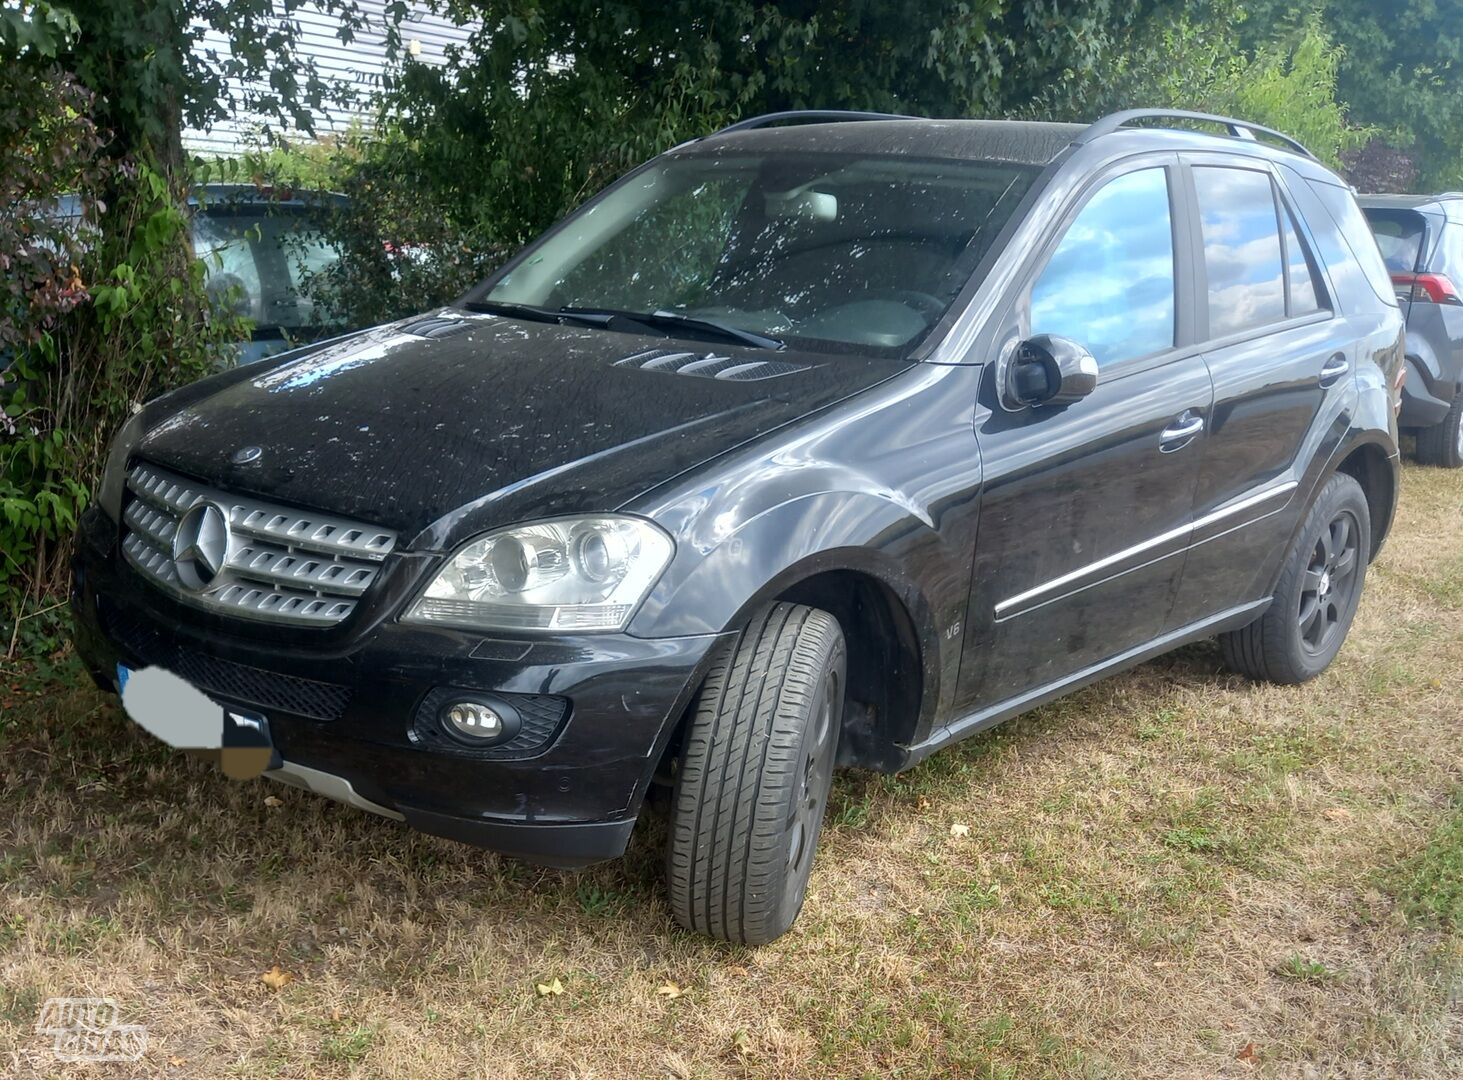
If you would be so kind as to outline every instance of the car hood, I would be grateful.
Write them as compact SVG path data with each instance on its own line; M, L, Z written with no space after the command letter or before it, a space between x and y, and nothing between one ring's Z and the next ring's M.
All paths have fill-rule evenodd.
M150 461L223 487L390 527L426 548L452 542L466 527L477 528L546 514L613 509L699 463L899 373L909 365L902 362L712 345L450 311L361 332L275 364L267 364L168 415L143 438L137 452Z

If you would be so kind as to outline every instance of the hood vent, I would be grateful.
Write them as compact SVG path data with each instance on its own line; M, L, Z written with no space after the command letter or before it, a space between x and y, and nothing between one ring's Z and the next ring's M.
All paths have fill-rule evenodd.
M803 366L784 361L749 359L739 359L712 353L702 354L678 351L652 350L630 356L615 362L614 366L634 366L642 370L731 381L759 381L806 370Z
M399 328L400 332L428 339L438 339L447 337L470 330L473 323L469 320L448 316L435 315L421 318L405 324Z

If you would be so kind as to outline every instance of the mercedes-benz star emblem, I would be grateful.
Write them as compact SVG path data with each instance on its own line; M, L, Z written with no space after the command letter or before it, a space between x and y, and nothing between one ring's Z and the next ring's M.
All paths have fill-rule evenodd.
M172 545L172 555L179 579L184 586L195 591L203 591L212 583L226 564L230 537L228 513L215 503L200 501L190 508L179 522Z

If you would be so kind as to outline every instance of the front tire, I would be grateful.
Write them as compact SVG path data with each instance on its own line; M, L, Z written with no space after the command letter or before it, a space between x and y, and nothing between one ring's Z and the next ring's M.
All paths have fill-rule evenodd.
M841 723L847 652L839 624L826 612L802 605L777 602L757 612L735 646L715 661L693 707L678 766L667 856L668 891L673 914L683 927L724 940L753 945L767 943L789 930L802 905L828 797Z
M1315 677L1331 663L1344 641L1359 604L1370 546L1370 523L1367 499L1359 483L1352 476L1338 472L1327 481L1307 514L1289 550L1270 606L1260 618L1241 629L1219 635L1226 666L1253 679L1283 684L1297 684Z
M1455 394L1451 408L1443 420L1434 426L1416 431L1417 457L1420 463L1447 468L1463 468L1463 388Z

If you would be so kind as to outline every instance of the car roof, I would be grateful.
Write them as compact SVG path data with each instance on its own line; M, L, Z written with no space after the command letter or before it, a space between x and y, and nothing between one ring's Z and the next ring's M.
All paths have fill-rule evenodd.
M1084 129L1084 125L1048 122L961 119L933 120L911 118L874 121L834 122L757 128L714 133L683 148L699 152L730 150L755 153L835 152L874 155L909 155L977 161L1001 161L1044 166L1074 142Z
M1047 166L1074 145L1092 145L1118 153L1135 153L1150 150L1216 150L1287 162L1305 174L1334 183L1341 182L1302 147L1280 133L1226 118L1153 110L1135 110L1106 117L1094 125L1041 121L968 119L932 119L871 114L850 114L847 121L832 113L808 113L817 123L774 123L785 118L796 120L798 113L774 114L744 122L677 146L671 154L838 152L875 156L883 154ZM1225 135L1184 127L1129 126L1131 121L1161 119L1166 117L1232 125L1231 134ZM1278 146L1251 136L1250 131L1290 142L1291 146Z
M1463 221L1463 192L1447 192L1435 194L1361 194L1357 196L1359 204L1365 209L1410 210L1443 215L1453 221Z
M342 194L308 189L292 189L286 186L257 186L253 184L221 183L216 182L193 186L189 193L188 202L190 206L202 207L204 211L252 206L288 209L342 208L350 203L348 197Z

